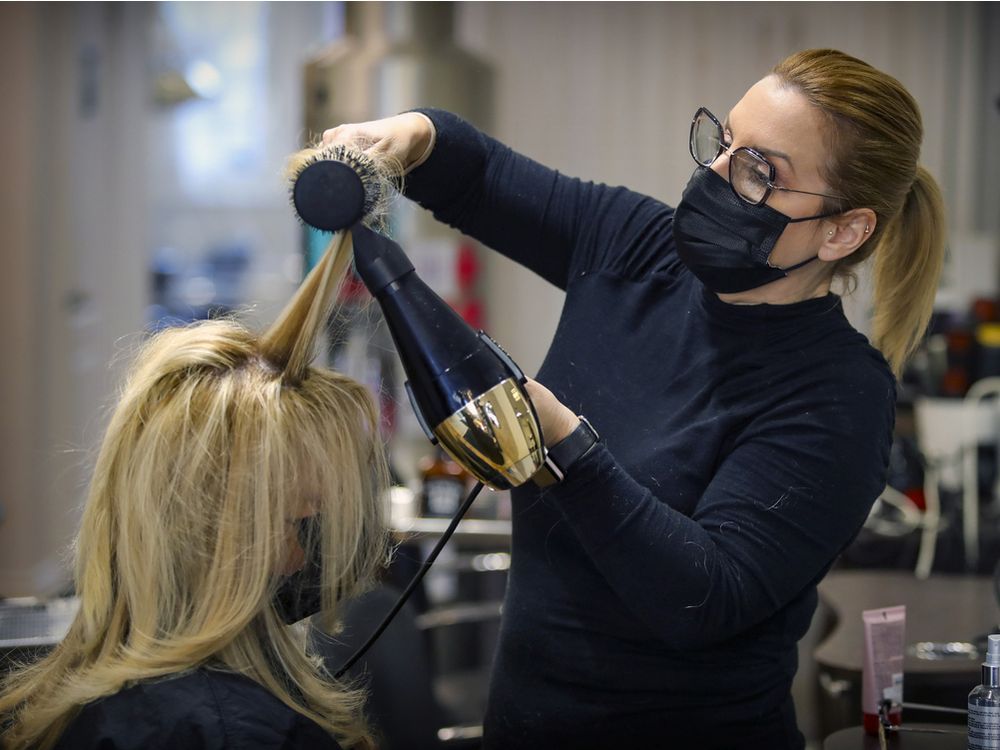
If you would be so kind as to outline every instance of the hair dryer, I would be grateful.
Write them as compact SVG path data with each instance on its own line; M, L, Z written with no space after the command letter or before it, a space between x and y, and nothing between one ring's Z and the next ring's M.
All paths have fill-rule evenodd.
M526 377L509 356L484 331L474 332L454 310L421 280L399 245L360 223L377 200L373 166L364 154L339 146L324 151L297 175L291 195L295 209L305 223L323 231L351 230L353 238L355 270L380 306L408 379L405 387L412 406L429 440L438 444L480 481L496 489L509 489L532 479L541 486L563 479L560 470L547 459L537 416L523 386Z

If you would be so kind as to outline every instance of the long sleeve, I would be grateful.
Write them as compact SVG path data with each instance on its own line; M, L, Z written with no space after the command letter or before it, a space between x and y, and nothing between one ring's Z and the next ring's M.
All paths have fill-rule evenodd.
M893 395L891 388L851 383L828 396L815 397L816 390L806 389L790 393L781 410L767 414L748 427L722 461L690 517L666 505L626 473L606 449L595 450L575 467L567 481L550 493L600 571L630 610L663 640L678 648L704 646L724 641L755 626L777 612L824 574L836 555L854 537L883 486L891 428L891 412L882 407ZM854 390L854 403L843 401L838 394Z
M438 109L417 110L430 117L437 131L435 147L427 161L408 175L404 187L406 195L434 213L435 217L523 265L564 290L572 278L587 272L610 269L622 275L649 273L661 258L637 252L649 246L648 237L666 232L672 215L671 208L633 191L570 178L517 153L452 114Z
M609 395L618 383L622 399L639 399L628 384L668 384L691 363L711 352L719 359L703 372L716 384L716 396L702 388L697 377L652 402L690 410L683 393L691 387L704 404L672 425L664 461L681 461L688 452L698 457L701 491L683 508L669 501L670 485L651 490L687 466L643 466L650 479L640 482L623 466L657 441L652 412L635 421L605 425L613 439L590 455L567 482L548 493L604 579L632 613L663 641L679 646L704 646L722 642L771 618L818 581L841 550L855 536L883 485L892 425L892 386L883 369L823 362L831 354L815 341L817 360L776 348L771 356L788 359L788 399L781 392L781 378L775 378L774 391L749 389L740 396L741 408L760 411L725 435L712 429L714 443L687 445L678 437L693 421L726 419L718 398L738 371L737 358L763 330L796 330L793 309L766 314L792 317L742 321L732 330L696 327L692 300L666 291L674 279L691 280L676 264L669 207L629 191L568 178L516 153L449 113L422 109L436 125L438 142L428 161L412 173L407 193L439 217L565 288L580 275L605 271L618 282L591 282L571 295L554 347L539 377L566 403L592 416L624 413ZM607 341L606 331L631 331L602 355L588 351L597 340ZM677 335L654 333L669 320L680 324ZM822 324L843 336L839 313ZM832 302L820 300L804 304L822 314ZM587 374L580 371L579 362L594 359L598 367ZM633 429L651 437L637 443L629 434ZM754 400L775 397L766 409ZM651 285L640 294L636 281Z

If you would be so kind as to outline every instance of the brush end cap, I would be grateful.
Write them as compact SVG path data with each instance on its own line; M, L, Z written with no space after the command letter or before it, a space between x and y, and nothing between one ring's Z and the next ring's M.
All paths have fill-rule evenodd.
M362 181L352 167L340 161L324 160L312 164L305 168L295 181L292 198L296 212L305 223L321 231L336 232L354 225L362 218L365 204L365 190Z

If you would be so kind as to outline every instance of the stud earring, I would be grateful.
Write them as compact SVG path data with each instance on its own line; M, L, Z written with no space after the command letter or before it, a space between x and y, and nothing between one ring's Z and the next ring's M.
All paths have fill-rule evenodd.
M868 224L867 223L864 232L866 234L868 234L870 230L870 225Z
M835 231L831 230L828 232L828 236L831 237L833 236L834 232Z

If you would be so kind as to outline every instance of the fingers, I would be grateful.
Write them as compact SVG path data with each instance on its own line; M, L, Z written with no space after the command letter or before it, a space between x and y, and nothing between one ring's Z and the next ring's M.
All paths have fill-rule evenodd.
M405 113L400 115L366 122L343 124L324 131L322 138L323 145L347 144L360 149L370 155L383 158L388 162L397 165L400 171L404 172L422 162L427 157L434 143L434 126L427 117L418 113Z
M525 389L536 411L543 434L543 438L546 444L553 445L570 434L579 423L579 419L574 412L560 402L550 390L538 382L528 378L525 384Z
M331 145L342 140L339 136L341 135L345 126L338 126L324 131L322 135L322 141L323 145Z
M527 390L529 397L533 397L537 394L548 391L548 389L530 377L525 377L525 389Z
M347 123L339 125L324 131L322 139L324 144L367 142L368 147L387 141L394 141L400 126L397 122L398 117L355 123Z
M322 137L322 145L351 144L369 142L369 144L378 140L371 132L371 126L378 123L365 122L344 124L325 130Z

